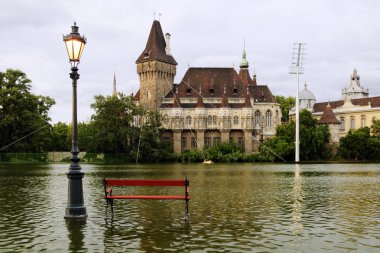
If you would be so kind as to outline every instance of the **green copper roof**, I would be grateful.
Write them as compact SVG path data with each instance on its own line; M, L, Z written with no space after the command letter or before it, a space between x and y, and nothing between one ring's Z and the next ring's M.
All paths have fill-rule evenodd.
M243 50L242 59L240 63L240 68L248 68L249 66L249 64L247 60L246 59L246 54L245 50Z

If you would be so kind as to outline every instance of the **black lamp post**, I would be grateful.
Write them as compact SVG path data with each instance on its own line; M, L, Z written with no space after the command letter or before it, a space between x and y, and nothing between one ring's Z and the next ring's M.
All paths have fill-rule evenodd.
M78 68L77 68L86 42L86 38L78 33L78 27L74 22L71 33L63 37L63 41L65 42L71 65L71 70L70 77L72 80L73 93L72 112L72 147L71 151L72 155L71 160L71 164L67 173L68 181L68 201L65 213L65 218L67 219L76 218L83 219L87 218L86 208L84 204L82 180L84 174L81 170L81 166L79 164L80 158L78 157L79 151L78 145L77 126L77 80L79 79Z

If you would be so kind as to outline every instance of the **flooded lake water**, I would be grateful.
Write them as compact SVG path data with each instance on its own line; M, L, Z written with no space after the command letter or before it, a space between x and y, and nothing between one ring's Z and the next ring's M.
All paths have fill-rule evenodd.
M82 164L85 175L83 182L85 203L88 214L86 222L71 222L63 219L67 200L67 178L68 164L37 165L23 166L17 165L0 165L0 252L208 252L380 252L380 164L321 164L303 165L246 163L242 164L167 164L110 166ZM190 181L190 222L184 221L184 202L168 200L114 200L114 216L105 213L105 203L101 181L103 177L116 178L184 179L186 175ZM182 194L184 189L133 187L121 189L124 193L143 194L149 193L166 194Z

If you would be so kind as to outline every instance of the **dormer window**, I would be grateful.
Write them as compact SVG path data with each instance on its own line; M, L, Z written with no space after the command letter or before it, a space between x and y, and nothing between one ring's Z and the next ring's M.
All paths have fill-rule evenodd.
M143 56L145 60L146 59L149 58L150 52L151 50L147 51L146 50Z
M187 95L190 95L191 93L191 89L187 89Z
M210 95L214 95L214 90L215 89L211 88L209 90Z
M237 93L237 89L235 87L233 90L233 95L236 95Z

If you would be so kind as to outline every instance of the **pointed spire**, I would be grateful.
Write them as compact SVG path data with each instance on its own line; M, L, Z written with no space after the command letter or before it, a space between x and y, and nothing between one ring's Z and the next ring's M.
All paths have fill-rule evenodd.
M114 73L113 88L112 98L113 97L117 97L116 83L116 79L115 72Z
M249 64L247 60L246 59L245 43L245 38L244 41L244 47L242 55L242 59L240 63L240 68L248 68L249 66Z
M177 65L177 63L174 58L170 55L167 54L167 46L163 32L159 21L155 20L154 19L152 26L148 39L146 46L144 50L136 61L136 63L139 63L152 60L156 60L164 62L175 65Z
M352 76L353 79L356 79L358 76L356 68L354 68Z
M342 92L342 96L341 100L346 100L348 96L349 97L352 99L363 98L365 98L369 96L369 94L368 89L365 89L360 83L360 76L359 76L357 71L355 67L352 74L350 77L350 82L349 86L343 89Z
M244 48L243 54L243 58L240 64L239 77L241 81L242 81L245 86L250 86L254 85L254 84L251 78L250 78L248 66L248 61L247 63L245 50Z

